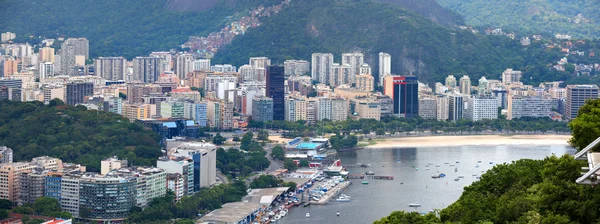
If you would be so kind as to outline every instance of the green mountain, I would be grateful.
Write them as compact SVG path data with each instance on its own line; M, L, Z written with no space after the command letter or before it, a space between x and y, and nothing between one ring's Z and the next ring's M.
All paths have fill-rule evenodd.
M470 25L487 27L488 26L504 28L522 33L533 34L545 34L554 35L558 33L571 35L576 38L595 38L600 37L600 15L598 12L600 5L597 0L506 0L500 1L478 0L436 0L439 4L457 12L465 17L466 23Z
M314 52L332 52L338 62L342 52L361 51L365 54L365 60L377 74L378 52L386 52L392 54L392 72L398 74L414 74L419 75L420 80L432 84L436 81L441 81L449 74L468 74L474 83L482 76L492 79L499 79L502 71L507 68L524 69L529 66L540 66L539 69L526 72L526 81L536 82L548 80L566 80L568 75L551 73L545 65L559 59L562 55L558 49L547 49L539 43L528 47L522 47L519 42L505 37L476 35L466 30L458 30L441 26L417 14L395 5L366 0L334 0L328 1L304 0L294 1L279 14L265 19L260 27L248 31L245 35L237 37L231 44L221 49L215 56L213 63L232 63L239 66L247 63L248 57L261 56L270 57L274 63L282 63L287 59L302 59L309 60Z
M152 51L167 50L176 48L188 40L189 36L196 35L204 35L219 30L229 21L228 17L244 13L249 9L272 2L280 2L276 0L202 0L192 4L179 0L154 0L150 1L132 0L123 1L113 0L5 0L1 2L2 8L0 18L0 31L5 32L9 31L17 34L19 42L37 42L37 40L30 40L28 36L55 38L60 36L73 37L86 37L90 41L91 57L104 56L124 56L128 58L148 54ZM188 10L191 12L176 12Z

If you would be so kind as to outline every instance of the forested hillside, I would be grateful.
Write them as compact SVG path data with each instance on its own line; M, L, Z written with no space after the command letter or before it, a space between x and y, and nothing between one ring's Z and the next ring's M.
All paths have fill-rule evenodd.
M1 2L2 10L0 17L0 31L5 32L9 31L19 35L16 41L23 42L28 41L29 36L55 38L59 36L72 37L85 37L90 40L90 57L105 56L124 56L130 59L135 56L146 55L152 51L167 50L176 48L188 40L189 36L196 35L204 35L221 29L225 23L229 21L227 17L246 12L252 8L279 0L221 0L208 10L201 12L177 12L169 10L170 6L174 10L187 5L178 5L171 0L154 0L150 1L130 0L125 1L115 0L46 0L42 1L26 0L5 0Z
M263 25L237 38L228 46L217 53L213 61L217 63L231 63L239 66L247 63L248 57L259 56L266 56L272 59L274 63L280 63L289 58L309 60L313 52L333 52L338 63L342 52L361 51L365 54L365 59L376 75L378 60L377 55L380 51L392 54L392 73L419 75L419 79L432 85L437 81L442 81L448 74L469 75L474 83L482 76L492 79L499 79L501 72L508 68L523 70L532 68L525 73L524 82L531 83L552 80L569 80L570 74L551 71L547 65L559 60L563 55L558 48L548 49L540 42L534 42L530 47L523 47L518 41L501 36L493 36L477 35L465 30L457 30L443 27L401 7L367 0L344 0L328 1L306 0L292 1L291 5L275 16L265 19Z
M27 161L34 157L46 155L59 158L66 162L80 163L87 166L89 171L100 170L100 160L113 156L127 159L131 165L153 165L161 153L159 144L160 136L153 132L142 129L141 125L131 122L120 115L95 110L91 111L82 106L74 107L66 106L59 100L54 100L48 105L38 102L0 101L0 146L6 146L13 149L14 161Z
M457 12L465 17L466 23L470 25L486 27L490 26L508 29L518 33L539 34L546 34L553 35L557 33L568 34L578 38L596 38L600 37L600 15L598 12L600 5L597 0L506 0L500 1L478 0L437 0L441 5Z

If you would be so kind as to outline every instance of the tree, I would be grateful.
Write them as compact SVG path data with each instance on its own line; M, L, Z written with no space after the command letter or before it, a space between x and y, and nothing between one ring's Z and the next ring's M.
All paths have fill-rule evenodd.
M46 197L43 197L36 199L33 204L33 207L37 214L46 215L47 215L54 212L60 212L61 210L60 205L57 199L53 198Z
M0 209L0 220L2 220L8 217L9 215L8 210L2 209Z
M275 159L283 161L285 158L285 152L283 148L279 145L277 145L272 148L271 156L274 160Z
M220 135L220 133L218 133L213 137L212 142L216 145L222 145L226 140L225 138Z
M267 130L262 130L260 131L259 131L257 135L257 139L263 141L267 141L269 136L269 134Z
M250 188L270 188L282 186L283 182L282 180L277 178L277 177L270 175L262 175L255 179L254 179L250 185Z
M127 95L123 93L119 92L119 97L123 99L123 100L127 100Z
M309 162L308 160L301 160L300 163L300 167L308 167L310 163Z
M600 129L598 128L600 125L600 99L590 99L592 100L587 100L585 104L580 108L577 117L571 121L568 125L572 132L572 137L569 142L573 147L579 150L584 148L591 143L597 138L600 137ZM599 150L597 146L594 150L595 151Z
M374 224L397 224L401 223L418 224L441 223L442 223L440 219L436 217L436 215L432 213L429 213L425 215L422 215L416 212L395 211L388 216L374 222Z
M241 144L240 148L247 151L250 145L253 141L253 133L251 132L246 132L243 136L241 142Z
M291 159L287 159L284 163L284 168L288 170L289 171L294 171L298 169L298 165L292 160Z

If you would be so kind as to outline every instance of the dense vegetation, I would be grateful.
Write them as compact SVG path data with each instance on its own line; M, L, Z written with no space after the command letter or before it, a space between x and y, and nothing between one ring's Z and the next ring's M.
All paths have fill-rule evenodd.
M232 43L218 52L213 60L216 63L231 63L238 66L247 63L248 57L259 56L266 56L272 59L273 63L281 63L288 58L310 60L313 52L328 52L334 54L335 61L340 62L341 52L362 51L365 55L365 62L372 66L373 72L377 74L378 52L389 52L392 57L392 73L418 75L420 80L431 85L437 81L442 81L448 74L462 74L469 75L474 84L482 76L492 79L499 79L502 72L508 68L525 71L523 82L536 84L542 81L557 80L567 80L576 76L572 74L551 71L547 64L554 63L564 56L558 48L548 49L542 43L534 42L528 47L523 47L518 41L502 36L493 36L477 35L465 30L449 29L436 24L425 18L394 5L367 0L342 0L330 1L307 0L303 1L292 1L291 5L275 16L263 19L265 25L249 30L246 34L235 39Z
M571 0L512 0L498 1L476 0L436 0L443 6L456 11L464 16L467 24L477 26L488 26L506 28L522 33L537 34L548 34L553 35L557 33L569 34L578 38L596 38L600 37L600 15L596 12L600 9L598 6L598 2L593 0L581 0L577 1ZM583 21L576 22L577 17L580 13L583 17ZM589 18L589 22L584 20Z
M580 150L584 148L593 141L600 136L600 130L598 124L600 124L600 99L595 99L591 100L588 100L586 104L580 108L578 116L569 123L569 127L571 128L573 135L570 140L570 144L577 149ZM596 147L593 151L598 151Z
M249 127L259 129L265 127L273 129L280 129L284 130L283 136L291 138L294 137L312 137L328 133L335 134L346 134L350 133L361 134L370 134L374 133L377 135L428 131L436 133L460 133L465 134L489 131L510 133L514 133L518 131L537 132L570 132L566 122L554 121L548 118L524 118L509 120L500 119L476 121L460 120L456 122L431 120L427 120L419 118L411 118L411 119L392 117L384 117L379 121L372 119L348 120L336 122L328 121L319 122L313 125L305 125L303 121L292 122L286 121L267 121L266 123L255 121L250 121Z
M247 132L241 140L240 150L233 148L226 149L220 148L217 149L217 167L225 174L232 177L245 177L249 175L254 171L261 171L269 167L270 161L265 157L267 153L259 143L253 139L253 132Z
M66 162L79 163L87 166L89 172L99 170L101 160L114 155L128 160L131 165L153 165L161 153L159 143L160 137L154 132L143 130L142 126L132 122L120 115L99 111L89 111L83 106L72 107L66 106L59 100L54 100L48 105L38 102L0 101L0 145L12 148L15 161L27 161L34 157L46 155L59 158Z
M42 197L35 200L33 204L26 204L22 206L16 207L12 209L12 212L20 214L31 215L35 215L51 217L56 217L68 219L72 217L71 213L65 211L61 211L60 205L57 199L45 197Z
M214 210L220 208L225 203L241 201L242 197L247 196L247 187L244 182L238 181L231 184L223 184L212 187L208 189L202 189L197 193L192 196L185 196L179 201L175 203L172 193L167 194L167 196L160 198L156 198L144 209L136 208L132 209L132 212L129 217L128 222L133 223L166 223L173 219L186 219L176 223L182 223L187 220L194 219L200 214L204 215L208 211Z
M108 0L99 1L93 0L55 0L35 1L7 0L2 2L2 15L0 15L0 30L4 32L8 31L16 33L18 42L33 42L28 36L54 38L61 36L70 37L86 37L90 42L90 56L124 56L130 59L136 56L147 55L152 51L167 50L176 48L188 40L189 36L204 35L221 29L229 20L229 16L245 14L248 9L254 8L261 4L269 4L278 1L274 0L263 1L259 0L240 0L230 1L220 0L211 10L203 12L172 12L165 9L166 0L145 1L133 0L128 1Z
M296 189L296 183L292 182L284 182L283 180L276 177L272 175L262 175L252 181L250 185L250 188L264 188L285 187L290 187L290 190L293 191Z

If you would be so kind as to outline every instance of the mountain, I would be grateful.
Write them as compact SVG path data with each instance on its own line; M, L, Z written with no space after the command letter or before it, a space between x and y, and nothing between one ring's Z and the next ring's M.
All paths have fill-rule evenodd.
M600 37L600 14L597 13L600 8L597 0L507 0L499 1L477 0L436 0L439 4L457 12L465 17L466 24L486 27L490 26L503 28L522 33L533 34L545 34L554 35L558 33L571 35L576 38L596 38Z
M452 26L463 23L461 16L450 10L446 9L442 7L434 0L375 0L384 3L394 4L403 8L417 13L424 17L429 19L434 22L444 26Z
M328 1L304 0L292 1L290 5L276 15L265 19L260 27L250 30L244 35L233 40L231 44L221 49L213 59L213 63L232 63L239 66L248 63L248 57L261 56L270 57L274 63L282 63L287 59L300 59L309 60L313 52L328 52L334 54L338 63L342 52L361 51L365 54L365 61L373 68L373 73L377 74L378 52L389 52L392 57L392 74L411 74L419 75L419 79L432 85L436 81L442 81L448 74L463 74L471 76L473 83L483 75L491 79L498 79L502 71L508 68L520 69L532 64L541 64L545 66L548 58L559 60L560 51L548 50L540 44L525 49L516 41L505 37L476 35L466 30L457 30L444 27L422 17L399 6L367 0L334 0ZM536 74L536 77L527 77L526 81L533 80L539 81L555 77L541 77L545 74Z
M86 37L90 42L90 53L92 57L103 56L124 56L128 58L148 54L152 51L168 50L181 45L192 35L204 35L220 29L229 21L231 16L246 12L250 9L269 2L279 2L275 0L199 0L195 1L175 0L154 0L150 1L134 0L121 1L113 0L3 0L0 18L0 31L5 32L9 31L17 34L17 41L22 42L38 43L38 37L56 38L61 36L70 37ZM36 37L31 40L29 36Z

